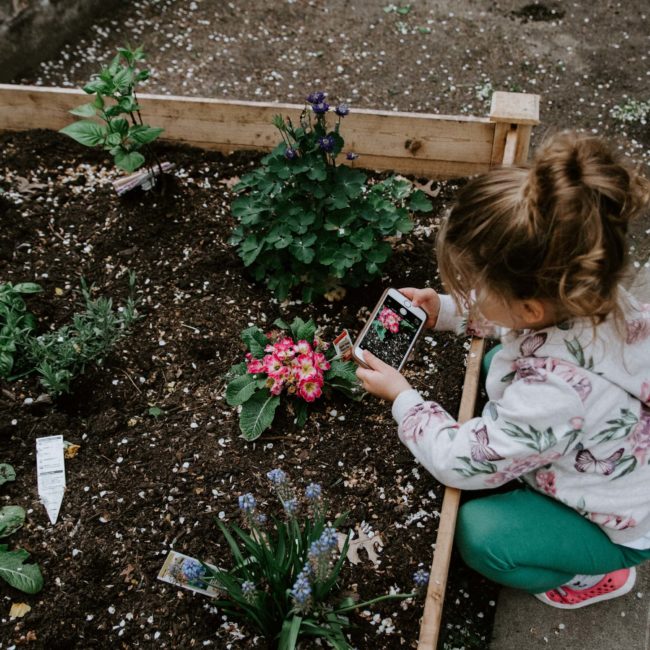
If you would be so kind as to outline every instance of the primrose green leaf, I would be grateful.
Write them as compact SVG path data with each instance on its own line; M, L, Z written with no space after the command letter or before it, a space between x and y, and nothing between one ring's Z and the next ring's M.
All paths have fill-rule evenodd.
M239 423L244 438L250 441L254 440L260 436L263 431L270 427L273 421L277 407L280 403L280 397L272 395L267 388L260 390L247 400L242 406Z
M89 120L79 120L61 129L60 132L65 134L81 144L91 147L98 146L103 144L107 134L107 130L105 126Z
M43 586L43 577L37 564L23 564L30 554L26 551L22 549L9 552L6 544L0 544L0 577L4 579L9 585L29 594L34 594L41 590Z
M22 507L10 505L0 508L0 538L7 537L22 527L25 519L25 512Z
M228 384L225 395L228 405L233 406L237 406L246 402L258 389L258 381L254 375L250 374L245 374L234 379Z
M81 117L94 117L96 114L96 108L94 103L88 103L81 105L74 108L69 111L73 115Z
M0 466L0 486L7 482L14 481L16 477L15 469L10 464L2 463Z
M143 165L145 163L145 159L143 155L135 151L129 152L124 150L114 156L116 166L128 172L133 172Z
M241 338L247 346L252 355L256 358L261 358L264 356L265 352L264 348L269 342L265 335L258 327L253 326L242 331Z

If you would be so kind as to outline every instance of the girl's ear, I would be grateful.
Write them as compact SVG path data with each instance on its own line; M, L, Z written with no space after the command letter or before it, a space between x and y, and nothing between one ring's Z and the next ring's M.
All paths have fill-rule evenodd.
M532 327L546 325L549 318L551 316L549 307L544 301L532 298L534 299L527 299L522 301L522 316L528 326Z

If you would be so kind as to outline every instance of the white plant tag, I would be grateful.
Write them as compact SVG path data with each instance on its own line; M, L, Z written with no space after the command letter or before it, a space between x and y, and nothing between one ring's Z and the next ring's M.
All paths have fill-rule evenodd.
M37 477L39 497L46 509L52 525L56 523L62 502L66 484L63 439L62 435L36 438L37 464Z
M176 551L170 550L160 571L157 577L160 580L176 586L208 596L213 597L220 595L218 590L200 577L193 579L189 578L183 571L184 562L188 561L191 563L199 562L196 559ZM214 570L219 570L214 565L207 563L205 564Z

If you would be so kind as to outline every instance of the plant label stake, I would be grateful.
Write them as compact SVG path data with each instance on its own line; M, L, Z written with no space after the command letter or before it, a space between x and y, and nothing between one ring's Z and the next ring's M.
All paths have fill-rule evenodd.
M37 464L37 477L39 497L46 509L52 525L56 523L62 502L66 484L64 458L63 435L36 438Z
M156 176L160 174L160 170L157 166L152 169L148 169L134 173L125 177L119 178L111 183L119 197L140 185L146 191L152 189L156 181ZM162 172L165 173L176 167L174 163L165 162L161 164Z

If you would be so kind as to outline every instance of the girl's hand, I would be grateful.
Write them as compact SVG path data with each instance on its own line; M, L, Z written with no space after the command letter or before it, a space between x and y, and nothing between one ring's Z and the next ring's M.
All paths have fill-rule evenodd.
M414 306L420 307L426 311L428 316L425 327L433 328L437 321L440 308L440 299L436 291L430 288L423 289L409 288L402 288L398 290L407 297Z
M356 372L357 377L366 391L382 399L393 401L402 392L411 388L409 382L404 378L402 374L395 369L371 354L367 349L363 353L365 362L370 368L357 367Z

